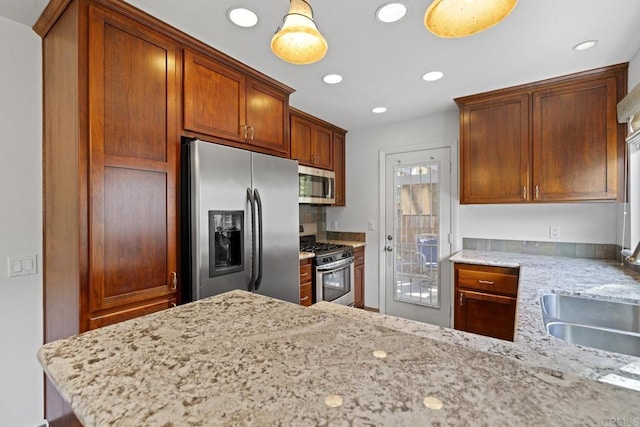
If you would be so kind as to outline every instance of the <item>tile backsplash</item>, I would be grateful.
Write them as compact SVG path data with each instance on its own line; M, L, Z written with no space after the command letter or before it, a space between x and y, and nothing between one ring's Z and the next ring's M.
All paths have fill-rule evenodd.
M621 248L619 245L611 244L565 243L566 242L544 242L509 240L481 239L476 238L463 238L463 249L519 253L542 255L611 260L621 260L620 252Z
M326 208L323 206L319 206L303 204L299 204L299 224L316 224L316 232L323 235L326 231Z

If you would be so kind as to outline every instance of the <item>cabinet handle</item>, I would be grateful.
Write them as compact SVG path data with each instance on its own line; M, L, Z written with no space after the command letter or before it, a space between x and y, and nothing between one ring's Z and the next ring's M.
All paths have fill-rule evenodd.
M248 128L246 124L241 125L241 127L243 130L243 138L246 142L247 139L247 136Z
M494 285L494 282L493 281L479 280L478 281L479 284L488 285Z
M171 277L170 282L171 286L171 290L176 290L177 286L177 276L176 272L171 272L170 275Z
M300 303L301 302L305 301L309 299L309 296L305 296L305 297L300 299Z
M523 199L526 200L527 200L527 188L525 185L523 188Z
M177 306L175 302L172 302L170 303L172 308L176 307Z
M460 293L460 297L459 300L460 306L463 306L464 300L464 294L462 293Z
M254 126L251 126L249 127L250 131L250 141L253 141L254 139L255 133Z
M537 184L535 187L535 197L536 201L538 198L539 200L540 194L539 186Z
M310 273L302 273L304 274L300 274L300 277L309 276Z

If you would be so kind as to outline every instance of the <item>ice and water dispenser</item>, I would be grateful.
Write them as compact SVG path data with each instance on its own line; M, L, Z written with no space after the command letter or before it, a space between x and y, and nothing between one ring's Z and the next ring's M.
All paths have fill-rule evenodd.
M244 211L209 211L209 277L215 277L244 270Z

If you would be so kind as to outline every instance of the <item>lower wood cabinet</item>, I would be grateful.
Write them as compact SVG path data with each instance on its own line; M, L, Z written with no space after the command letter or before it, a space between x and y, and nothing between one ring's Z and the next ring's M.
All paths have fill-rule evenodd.
M312 259L304 259L300 261L300 305L308 306L312 305L313 301L313 290L312 286L313 282L312 273Z
M460 330L501 339L513 341L515 327L519 268L485 266L456 263L454 266L455 282L454 328Z
M357 308L364 308L364 270L365 272L364 263L364 247L354 248L354 256L355 260L354 265L354 292L355 290L354 306Z

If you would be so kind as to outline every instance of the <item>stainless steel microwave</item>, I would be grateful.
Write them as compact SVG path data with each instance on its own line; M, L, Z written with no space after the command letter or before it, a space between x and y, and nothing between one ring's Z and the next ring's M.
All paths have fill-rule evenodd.
M299 203L308 204L335 204L335 173L332 171L303 166L299 166Z

